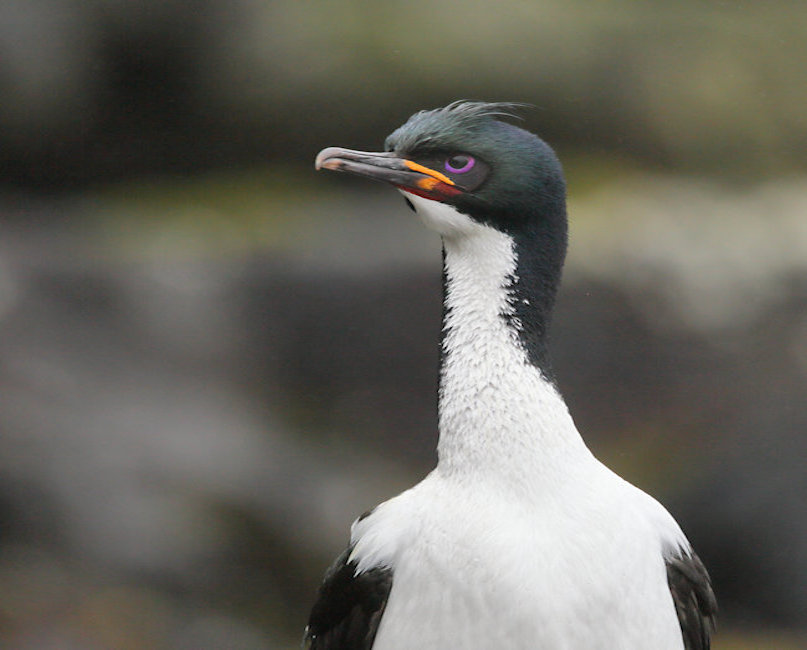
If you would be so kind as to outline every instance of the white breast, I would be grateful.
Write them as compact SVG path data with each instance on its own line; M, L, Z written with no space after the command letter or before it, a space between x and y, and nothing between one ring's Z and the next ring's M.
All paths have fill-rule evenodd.
M677 525L661 506L602 467L591 479L587 489L559 495L540 504L524 504L483 489L472 490L440 475L439 468L413 489L386 503L354 527L355 556L393 569L393 586L373 650L391 650L419 648L515 649L683 649L680 629L666 580L663 556L665 548L688 547Z
M447 268L447 315L441 383L439 461L436 470L417 486L378 507L371 515L353 525L352 540L359 573L379 565L393 569L393 585L373 650L489 649L614 650L683 650L683 643L666 576L664 555L689 545L672 517L655 500L622 480L598 462L586 448L559 393L528 360L516 333L501 316L510 307L506 288L516 270L513 243L508 235L474 222L445 204L410 196L423 220L443 234Z

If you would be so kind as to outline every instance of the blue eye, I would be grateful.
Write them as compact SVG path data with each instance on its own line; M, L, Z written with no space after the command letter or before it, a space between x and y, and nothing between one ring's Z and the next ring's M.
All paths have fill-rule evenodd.
M445 168L448 172L457 174L469 172L475 166L475 159L469 155L463 154L457 154L448 158L445 163Z

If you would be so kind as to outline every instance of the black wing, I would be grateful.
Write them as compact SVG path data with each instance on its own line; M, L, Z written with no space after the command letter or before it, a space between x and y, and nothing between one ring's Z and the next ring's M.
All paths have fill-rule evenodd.
M689 554L666 559L666 565L668 584L672 595L683 636L685 650L710 650L710 634L714 629L717 610L717 603L706 568L694 552Z
M385 608L392 583L392 570L384 568L371 569L357 576L355 572L356 564L348 561L352 549L348 548L334 563L327 572L318 594L318 598L312 609L305 635L306 647L310 650L371 650L378 627Z

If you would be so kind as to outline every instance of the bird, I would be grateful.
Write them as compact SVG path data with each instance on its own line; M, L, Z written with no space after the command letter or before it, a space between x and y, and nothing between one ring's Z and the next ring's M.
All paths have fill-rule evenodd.
M461 100L437 109L418 111L387 137L382 153L327 147L316 156L315 168L349 173L386 183L399 190L418 217L442 238L443 308L439 356L437 465L421 482L360 516L351 527L349 544L325 574L305 630L304 646L311 650L545 649L550 650L708 650L718 608L709 575L676 521L660 503L607 468L586 446L560 393L549 354L548 330L566 253L568 236L565 178L557 155L541 138L512 123L522 105Z

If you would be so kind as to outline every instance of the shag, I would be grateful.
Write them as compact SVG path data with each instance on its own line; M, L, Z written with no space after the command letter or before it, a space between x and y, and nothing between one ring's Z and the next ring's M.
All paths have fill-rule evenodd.
M305 642L310 649L434 650L451 648L473 650L704 650L709 648L717 605L707 572L672 516L656 500L616 475L593 456L578 432L555 382L547 344L547 333L567 247L565 180L556 154L542 139L506 121L515 105L461 101L435 110L418 112L386 139L384 153L371 153L331 147L319 152L315 168L346 172L385 182L399 189L422 221L442 237L444 301L439 388L438 465L423 481L360 517L352 526L349 546L326 574L306 630Z

